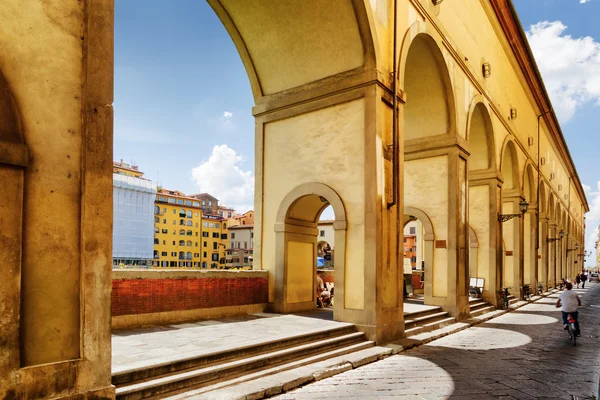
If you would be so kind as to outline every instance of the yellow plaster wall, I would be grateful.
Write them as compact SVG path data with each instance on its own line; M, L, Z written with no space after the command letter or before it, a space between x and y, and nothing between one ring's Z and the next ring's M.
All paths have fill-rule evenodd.
M313 300L314 285L313 284L315 277L314 243L295 241L287 241L287 277L286 281L287 301L290 303L295 303L311 301Z
M264 166L263 243L275 243L274 226L278 209L285 196L295 187L302 183L321 182L333 188L341 198L344 204L347 219L345 281L345 308L364 309L365 242L364 225L365 221L364 168L365 163L364 142L364 99L359 99L289 118L264 124ZM275 248L263 248L262 259L262 268L275 273ZM274 297L274 280L269 280L269 298L271 302Z
M443 155L424 159L405 161L404 189L405 193L405 206L419 209L429 216L434 227L435 240L448 240L448 156ZM447 250L435 248L434 252L433 269L433 297L446 297L448 292L447 283Z

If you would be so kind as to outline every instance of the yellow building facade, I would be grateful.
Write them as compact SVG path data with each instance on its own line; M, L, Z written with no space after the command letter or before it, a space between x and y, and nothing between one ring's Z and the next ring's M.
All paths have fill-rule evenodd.
M581 268L582 256L575 248L584 244L587 199L513 5L507 0L413 0L259 1L207 0L230 34L246 68L255 103L255 169L254 268L269 271L268 299L271 311L292 312L310 309L315 305L315 269L319 216L328 205L334 209L336 320L353 323L371 339L382 343L404 335L402 227L413 216L424 224L425 302L440 305L459 320L469 316L468 289L471 274L485 279L484 298L496 305L498 289L507 285L515 295L524 283L549 287ZM112 398L110 317L111 271L114 1L110 0L66 0L62 2L3 0L0 4L0 179L1 259L7 260L0 283L0 335L0 397Z
M203 215L202 222L202 238L200 252L201 250L202 264L201 263L202 268L209 268L213 269L217 268L221 269L225 268L225 251L228 241L227 221L218 215Z
M186 196L181 192L162 189L157 194L155 203L154 216L154 259L153 266L158 267L185 267L189 268L194 267L198 268L201 264L200 248L202 227L202 208L198 200Z

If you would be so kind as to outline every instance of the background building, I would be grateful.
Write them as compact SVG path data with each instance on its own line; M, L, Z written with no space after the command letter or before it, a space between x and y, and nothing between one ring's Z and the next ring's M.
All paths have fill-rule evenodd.
M199 200L188 197L178 191L160 189L155 199L154 216L154 266L161 267L199 267L201 262L200 249L202 210Z
M228 221L230 228L231 226L244 225L253 225L254 223L254 210L250 210L246 212L240 215L241 214L234 214Z
M112 250L113 266L129 266L150 265L153 257L153 205L157 187L155 183L149 180L142 178L143 174L134 166L127 165L122 161L113 163L113 245Z
M226 255L226 268L252 268L253 262L253 248L254 228L252 224L247 224L245 225L237 225L229 227L229 232L230 238L229 242L230 246L227 250Z
M189 197L200 200L202 207L203 214L208 215L218 215L219 207L219 203L218 199L207 193L203 193L201 194L194 194Z
M227 232L227 221L222 218L218 215L209 215L203 214L202 221L202 236L201 257L202 268L225 268L225 250L227 246L228 233Z

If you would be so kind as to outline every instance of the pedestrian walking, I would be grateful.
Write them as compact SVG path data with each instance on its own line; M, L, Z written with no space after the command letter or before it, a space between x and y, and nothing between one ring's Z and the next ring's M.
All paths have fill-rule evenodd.
M585 287L585 284L587 280L587 274L586 276L585 272L582 272L580 277L582 284L582 289L586 288Z
M576 286L579 290L579 286L581 282L581 277L578 273L575 280L576 282Z

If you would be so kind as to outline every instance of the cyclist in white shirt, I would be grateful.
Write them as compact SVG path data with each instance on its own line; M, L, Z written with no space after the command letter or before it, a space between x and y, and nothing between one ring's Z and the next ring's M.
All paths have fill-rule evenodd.
M556 308L560 308L562 304L562 316L564 328L566 331L568 328L568 324L567 317L570 313L575 320L576 335L580 337L580 330L578 320L578 312L577 310L578 306L581 306L581 300L577 293L572 290L572 283L566 281L565 286L566 290L561 293L556 303Z

